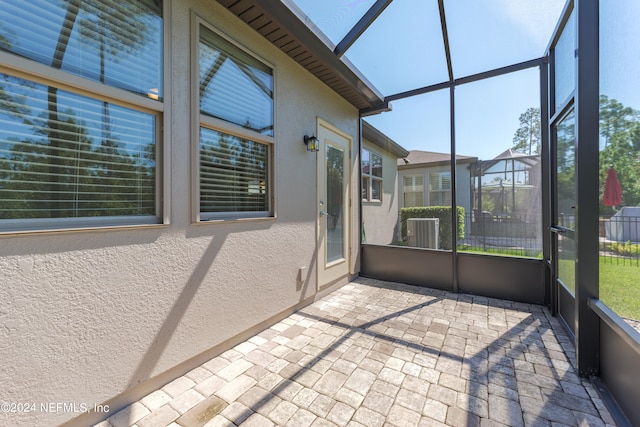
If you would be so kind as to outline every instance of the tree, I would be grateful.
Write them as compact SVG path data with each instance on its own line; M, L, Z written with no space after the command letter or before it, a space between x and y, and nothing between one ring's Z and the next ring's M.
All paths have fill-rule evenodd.
M609 98L603 94L600 98L600 133L604 140L604 144L600 152L600 187L603 191L608 169L613 166L623 190L624 205L636 206L640 205L640 126L639 113L631 107L626 107L617 100ZM603 206L601 197L600 212L611 214L611 208Z
M540 115L540 109L536 107L531 107L519 116L520 127L515 133L513 140L513 150L530 155L536 154L540 154L541 150L541 138Z
M635 118L637 114L632 108L626 107L621 103L614 99L609 99L607 95L600 95L600 108L599 112L600 120L600 133L605 139L604 145L605 149L609 144L612 137L617 134L628 131L636 122Z

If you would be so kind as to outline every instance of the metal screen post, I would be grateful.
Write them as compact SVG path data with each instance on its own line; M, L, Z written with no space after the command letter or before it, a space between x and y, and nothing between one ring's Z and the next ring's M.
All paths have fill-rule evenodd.
M576 200L576 282L575 293L576 347L578 371L581 376L599 375L600 344L599 319L595 312L589 307L589 300L599 298L599 245L598 232L599 210L598 198L599 192L599 0L576 0L577 34L577 70L575 103L576 117L576 175L577 179Z

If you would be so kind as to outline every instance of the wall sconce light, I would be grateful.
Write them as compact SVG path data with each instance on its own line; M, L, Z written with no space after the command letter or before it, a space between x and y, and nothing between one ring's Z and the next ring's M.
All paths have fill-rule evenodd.
M319 145L317 137L305 135L304 138L304 143L307 147L307 151L311 152L315 152L319 151Z

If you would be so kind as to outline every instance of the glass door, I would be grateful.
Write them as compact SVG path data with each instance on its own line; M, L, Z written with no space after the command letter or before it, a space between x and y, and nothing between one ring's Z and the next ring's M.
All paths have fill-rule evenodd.
M577 211L576 206L576 118L574 102L576 83L576 29L574 12L569 10L552 41L550 56L551 69L550 76L550 127L552 162L551 174L552 196L551 234L553 275L552 290L554 310L562 319L569 330L575 334L576 236Z
M318 175L317 179L318 191L318 284L320 288L348 276L349 272L349 244L350 212L349 203L351 171L349 160L350 156L351 139L337 129L322 121L319 121L318 132L319 146L318 159Z
M576 217L575 168L575 116L573 108L553 126L552 141L554 156L553 182L554 186L554 208L552 224L550 229L553 234L553 256L555 276L554 281L557 306L557 311L571 331L575 333L575 311L575 267L576 255L575 232Z

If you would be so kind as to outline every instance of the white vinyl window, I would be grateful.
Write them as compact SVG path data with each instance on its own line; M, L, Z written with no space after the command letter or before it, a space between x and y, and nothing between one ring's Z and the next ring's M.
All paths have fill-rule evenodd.
M368 201L382 201L383 182L382 157L379 155L367 150L362 150L362 184L363 200Z
M156 160L162 115L162 67L163 25L161 3L153 0L96 0L79 2L39 0L24 2L0 0L0 62L4 69L0 76L0 231L6 231L156 223L160 221L159 183Z
M424 206L424 175L411 175L403 177L403 207L420 207Z
M273 100L273 69L215 32L203 23L199 23L199 75L197 92L199 101L199 147L197 156L199 165L197 186L199 190L198 201L198 220L249 218L273 216L273 205L271 176L274 135Z
M440 172L438 173L429 173L429 206L451 206L451 176L450 172Z

